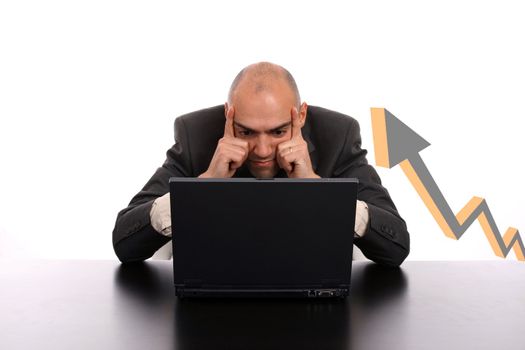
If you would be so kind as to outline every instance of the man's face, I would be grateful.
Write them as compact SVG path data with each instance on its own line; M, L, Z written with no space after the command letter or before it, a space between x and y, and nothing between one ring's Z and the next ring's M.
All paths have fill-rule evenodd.
M291 111L296 102L294 95L287 86L277 86L271 90L253 93L240 90L232 104L235 110L234 119L234 127L235 137L245 140L249 143L249 153L246 163L249 170L254 177L263 178L270 178L275 176L279 170L279 166L276 160L276 152L278 144L291 139L292 129ZM306 104L303 104L300 115L303 121L306 114Z

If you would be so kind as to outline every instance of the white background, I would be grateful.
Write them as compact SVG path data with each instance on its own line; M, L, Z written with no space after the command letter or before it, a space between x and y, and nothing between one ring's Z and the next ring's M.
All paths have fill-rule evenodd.
M173 143L173 119L181 114L224 102L230 82L242 66L265 59L283 65L295 75L304 101L352 115L361 122L364 147L369 150L369 162L374 163L370 107L385 107L432 144L421 155L456 214L474 194L486 198L501 232L511 225L525 233L523 161L523 127L525 87L524 12L520 1L323 1L219 1L16 1L0 2L0 258L72 258L115 259L110 236L118 213L164 161L164 153ZM477 221L458 242L445 237L399 167L378 170L407 224L412 238L411 259L496 259Z

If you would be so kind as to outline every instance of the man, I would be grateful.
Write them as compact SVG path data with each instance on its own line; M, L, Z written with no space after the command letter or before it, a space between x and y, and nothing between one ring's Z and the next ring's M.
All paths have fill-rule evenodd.
M167 159L145 186L118 215L113 235L113 243L116 254L122 262L140 261L150 257L176 234L176 228L171 228L168 179L173 176L212 178L247 177L281 177L304 178L335 177L354 177L359 179L359 185L355 228L349 228L348 234L355 234L354 242L368 258L378 263L398 267L409 253L409 236L405 223L398 213L386 189L382 187L379 176L366 160L366 150L361 149L361 137L358 123L352 118L335 112L301 103L299 92L293 76L282 67L266 62L262 62L245 67L236 77L229 91L228 100L224 105L195 112L177 118L175 124L175 144L167 153ZM260 213L263 220L272 220Z

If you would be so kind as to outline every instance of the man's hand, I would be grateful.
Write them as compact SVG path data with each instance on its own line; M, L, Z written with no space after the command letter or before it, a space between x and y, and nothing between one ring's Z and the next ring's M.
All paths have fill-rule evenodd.
M313 170L306 141L303 139L301 131L302 126L297 108L293 107L291 112L292 116L292 135L291 139L282 143L277 146L276 158L280 167L284 169L290 178L320 178Z
M216 149L207 171L199 176L201 178L228 178L232 177L236 170L242 166L248 156L249 150L248 142L244 140L235 137L233 124L234 114L234 107L229 107L226 114L226 119L224 132L224 136L219 141Z

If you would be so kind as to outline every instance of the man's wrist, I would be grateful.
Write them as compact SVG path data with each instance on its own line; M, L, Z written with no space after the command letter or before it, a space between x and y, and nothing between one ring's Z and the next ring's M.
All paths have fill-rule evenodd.
M356 205L355 227L354 230L355 235L354 236L358 238L364 236L368 227L369 219L369 214L368 207L367 203L363 201L357 200Z
M171 237L172 233L171 224L170 201L170 194L166 192L166 194L156 199L153 203L152 207L150 211L150 222L152 227L159 233L165 236Z
M198 176L198 178L217 178L216 174L212 174L210 171L210 169L207 170L203 173Z
M292 176L293 178L297 178L310 179L321 178L320 176L315 173L315 172L312 171L307 174L302 176L300 175ZM293 174L294 173L290 174L293 175Z

